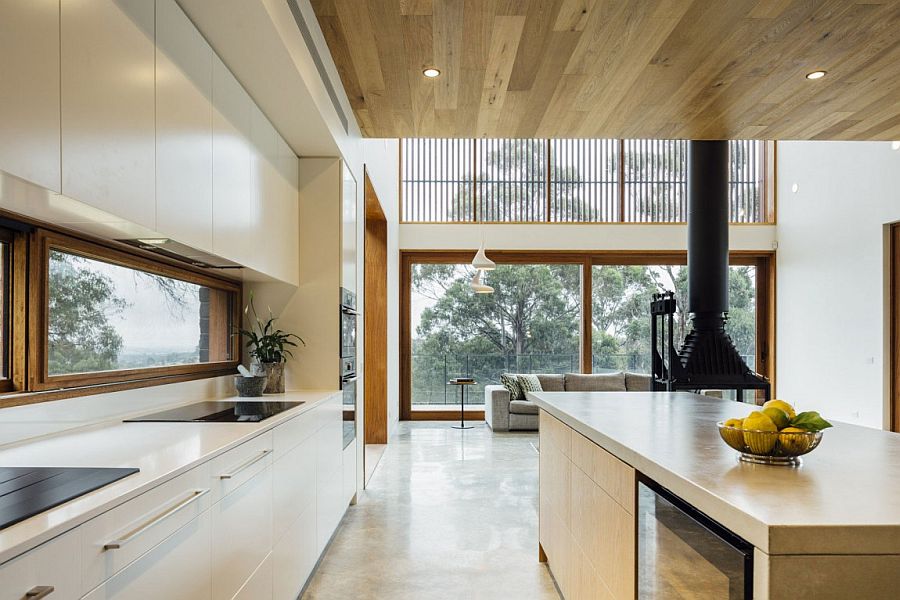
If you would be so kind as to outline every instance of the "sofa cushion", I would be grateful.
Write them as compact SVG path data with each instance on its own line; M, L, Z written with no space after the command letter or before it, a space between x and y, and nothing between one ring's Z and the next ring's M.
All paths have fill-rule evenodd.
M565 391L565 376L561 374L538 374L537 376L541 386L541 391L552 392L558 392Z
M624 372L604 374L587 374L567 373L565 376L565 387L566 391L596 392L615 391L627 391Z
M524 374L517 377L520 388L521 387L523 394L530 392L538 392L543 391L541 383L537 375L531 374Z
M538 406L530 401L523 400L521 401L510 401L510 414L529 414L538 415Z
M627 391L650 391L651 377L649 374L644 374L625 372L625 380Z
M524 394L518 381L518 377L516 374L502 373L500 376L500 381L504 388L506 388L510 393L510 400L524 400Z

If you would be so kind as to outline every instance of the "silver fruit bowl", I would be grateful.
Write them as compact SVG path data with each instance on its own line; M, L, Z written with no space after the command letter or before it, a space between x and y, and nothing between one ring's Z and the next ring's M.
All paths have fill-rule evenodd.
M822 437L822 431L814 432L779 432L755 430L747 430L725 425L724 422L718 422L717 426L721 437L726 444L740 453L740 459L747 462L763 464L770 464L791 466L798 465L802 462L799 457L812 451L820 444Z

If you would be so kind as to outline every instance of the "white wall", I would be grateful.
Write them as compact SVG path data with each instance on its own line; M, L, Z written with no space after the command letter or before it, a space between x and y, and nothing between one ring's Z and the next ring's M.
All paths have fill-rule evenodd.
M378 196L387 221L387 304L388 308L387 323L388 338L387 345L388 358L387 363L388 437L392 436L399 422L399 232L398 220L399 184L398 178L399 160L399 139L364 139L363 146L365 167Z
M885 297L888 280L884 224L900 220L900 151L892 150L890 142L786 142L778 144L777 354L777 395L805 410L814 409L831 418L874 427L887 426L889 337Z

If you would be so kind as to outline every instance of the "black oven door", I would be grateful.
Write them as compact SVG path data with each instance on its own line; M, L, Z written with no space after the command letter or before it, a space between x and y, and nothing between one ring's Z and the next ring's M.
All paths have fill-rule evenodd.
M753 591L753 546L651 480L640 476L638 486L638 597L642 600L659 600L683 597L684 590L689 590L691 598L697 600L751 600Z

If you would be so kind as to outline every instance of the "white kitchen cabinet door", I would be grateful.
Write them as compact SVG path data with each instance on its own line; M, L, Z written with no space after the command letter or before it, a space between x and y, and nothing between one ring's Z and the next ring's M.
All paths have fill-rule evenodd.
M317 552L321 554L338 525L347 507L347 503L343 496L343 477L342 456L343 452L342 417L342 397L338 394L318 407L323 424L316 435L317 473L316 489L318 494L316 504Z
M315 510L316 492L316 439L312 437L290 450L287 454L274 462L273 503L274 536L276 543L287 527L291 523L304 511L308 508Z
M212 600L230 600L250 578L272 549L272 469L269 467L227 495L214 505L211 510L213 522L212 547Z
M343 498L346 505L349 505L353 500L357 492L357 440L353 440L347 447L343 449L342 467L343 481Z
M210 540L211 530L210 511L206 511L191 521L116 575L86 595L83 600L146 600L150 599L183 600L209 600L211 596Z
M250 124L252 100L224 63L213 54L213 91L212 95L213 123L213 253L242 264L249 264L255 250L253 232L262 226L254 195L251 190L251 138Z
M59 0L0 1L0 104L0 169L58 193L61 184L60 163L60 66L59 43Z
M156 193L157 231L191 247L212 251L212 175L213 171L212 94L212 49L174 0L156 0Z
M293 284L299 284L299 199L297 190L299 174L298 160L292 149L280 136L276 134L276 152L274 165L275 169L271 186L272 192L268 197L264 212L267 229L273 233L277 240L280 248L278 270L279 276L283 281Z
M253 252L250 266L266 274L279 278L280 265L283 260L281 250L271 251L278 248L277 234L271 230L273 207L273 195L277 193L276 144L276 132L274 128L256 104L251 105L251 188L259 224L252 230Z
M316 564L320 553L317 549L316 536L316 514L315 507L309 507L290 525L275 546L272 552L274 600L296 600Z
M47 596L48 600L75 600L81 596L81 573L79 532L77 529L59 536L12 560L0 565L0 600L21 600L28 597L28 593L36 594L42 589L53 587L53 593Z
M61 115L62 193L121 218L152 229L156 227L155 183L155 3L144 0L61 0Z
M233 600L271 600L273 597L273 566L272 553L269 553L266 558L240 590L233 598Z

